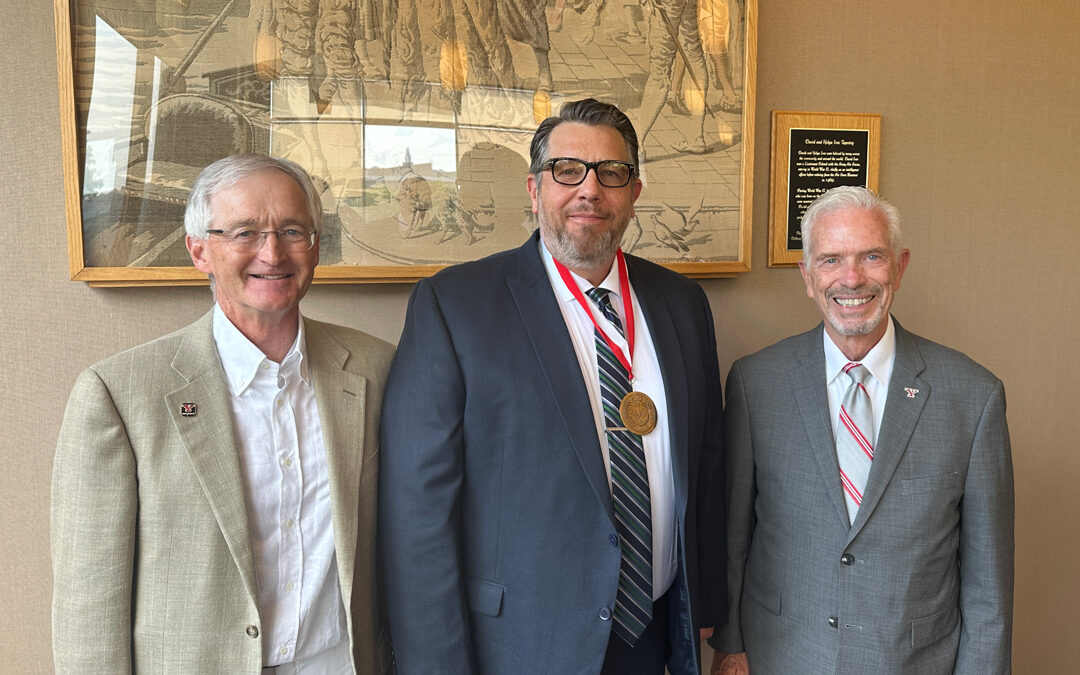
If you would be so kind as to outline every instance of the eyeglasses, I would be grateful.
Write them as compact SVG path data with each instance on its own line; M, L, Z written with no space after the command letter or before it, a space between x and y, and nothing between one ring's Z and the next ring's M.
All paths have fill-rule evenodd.
M310 250L318 237L318 231L289 226L276 230L261 231L254 228L248 228L244 227L228 231L220 229L207 229L208 234L219 235L234 249L251 252L259 250L270 234L276 235L280 243L286 248L292 251L303 251Z
M589 170L593 170L600 185L611 188L619 188L627 186L635 173L635 165L627 162L612 160L605 160L597 162L587 162L577 158L551 158L543 164L542 169L550 169L553 179L559 184L573 186L581 184L585 179Z

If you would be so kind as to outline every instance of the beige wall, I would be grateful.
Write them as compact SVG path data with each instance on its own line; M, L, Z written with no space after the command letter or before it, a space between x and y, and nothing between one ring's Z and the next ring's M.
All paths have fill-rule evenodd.
M1014 662L1018 673L1070 673L1080 659L1072 606L1080 597L1076 571L1080 493L1071 482L1080 478L1073 387L1080 378L1075 345L1080 291L1072 255L1080 251L1076 198L1080 163L1080 49L1076 42L1080 6L1071 0L1033 2L953 1L760 0L753 271L735 280L704 281L717 318L721 366L725 370L733 359L813 324L817 318L796 271L765 268L770 109L883 113L881 190L900 207L913 257L894 311L907 328L965 351L1003 377L1009 397L1017 486L1017 565ZM67 280L51 2L5 2L6 39L0 42L0 92L0 239L3 317L0 327L0 463L0 598L0 650L5 672L50 672L48 497L53 448L68 390L77 372L95 360L190 322L209 306L208 294L201 289L97 290ZM308 315L359 327L396 342L409 289L403 286L315 287L304 305Z

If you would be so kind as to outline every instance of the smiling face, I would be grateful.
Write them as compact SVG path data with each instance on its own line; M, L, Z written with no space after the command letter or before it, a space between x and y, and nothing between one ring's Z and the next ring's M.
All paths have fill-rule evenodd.
M883 337L887 327L886 319L910 256L907 250L894 251L890 244L887 225L880 215L861 208L849 207L826 213L814 225L809 243L812 256L809 261L799 263L809 297L815 301L825 320L825 330L850 360L858 361Z
M532 201L532 212L537 214L542 239L554 258L595 284L606 276L633 212L633 206L642 188L641 180L635 178L626 187L610 188L600 185L594 171L590 170L581 184L574 186L563 185L554 181L549 170L544 170L541 181L534 173L528 176L527 185ZM615 128L606 126L592 126L574 122L565 122L553 128L548 140L548 157L570 157L592 162L604 160L630 161L623 138Z
M234 248L223 237L213 236L207 239L186 238L195 268L214 277L216 301L231 322L258 345L257 337L276 331L294 335L298 324L298 304L309 288L318 259L318 240L310 250L290 250L274 235L269 235L257 251L245 251ZM279 230L286 226L314 229L307 207L304 191L294 179L278 169L265 169L250 175L215 193L209 201L213 215L210 227L228 232L241 227L252 227L260 231Z

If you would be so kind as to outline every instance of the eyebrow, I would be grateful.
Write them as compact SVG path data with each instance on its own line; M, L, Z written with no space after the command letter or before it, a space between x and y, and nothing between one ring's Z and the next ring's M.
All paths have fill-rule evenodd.
M259 224L259 220L255 218L247 218L245 219L231 222L222 227L223 230L233 230L247 227L254 228L258 228ZM312 225L300 220L293 218L283 220L277 229L300 226L306 229L313 229Z
M859 251L854 254L856 257L860 257L871 254L876 254L888 256L891 250L887 247L877 247L860 251ZM816 255L814 259L817 261L835 257L844 257L844 255L840 253L823 253Z

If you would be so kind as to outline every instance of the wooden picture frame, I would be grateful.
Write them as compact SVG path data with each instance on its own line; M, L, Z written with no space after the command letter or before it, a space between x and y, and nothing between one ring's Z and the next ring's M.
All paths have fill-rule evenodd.
M798 227L802 214L814 199L829 188L841 185L859 185L876 191L878 187L880 160L881 115L871 114L772 111L772 140L770 160L769 236L768 267L788 267L797 265L803 256Z
M371 11L387 0L358 3L356 12L339 12L314 0L54 0L70 278L100 286L206 284L185 253L182 212L192 181L205 165L232 152L264 152L293 159L310 171L322 191L325 222L315 283L412 282L454 264L520 245L536 226L527 192L528 146L537 123L566 101L591 96L617 104L628 113L642 138L644 190L623 240L623 249L693 277L731 276L750 269L757 0L699 0L697 21L675 21L634 0L610 0L606 3L547 3L542 0L396 0L394 12ZM673 56L650 61L651 46L663 43ZM300 5L314 9L314 14L296 15Z

